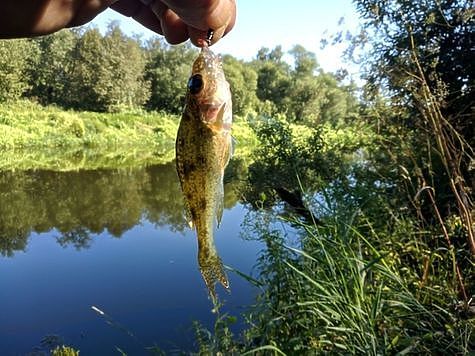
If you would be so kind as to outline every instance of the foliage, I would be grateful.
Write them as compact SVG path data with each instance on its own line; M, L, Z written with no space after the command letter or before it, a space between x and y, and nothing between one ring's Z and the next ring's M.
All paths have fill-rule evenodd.
M474 153L473 119L475 64L469 60L473 38L474 13L470 1L425 1L416 5L397 0L391 1L383 7L376 1L355 1L364 21L363 32L356 42L370 45L365 55L368 102L378 102L380 91L390 100L389 105L395 112L383 119L384 125L399 126L399 133L393 136L396 140L388 148L387 156L399 167L406 181L401 187L409 186L413 195L408 197L408 202L414 213L432 226L438 225L449 249L453 244L444 226L454 213L460 218L466 234L465 248L475 255L475 234L473 218L473 183L472 176ZM465 300L469 298L463 286L460 266L456 268L460 281L460 288ZM408 135L409 130L416 131L409 142L403 135ZM399 147L407 148L402 156Z
M147 84L143 78L145 63L145 57L136 41L123 35L117 24L112 23L106 35L102 36L97 29L89 29L79 38L72 52L70 65L72 66L69 76L67 95L64 99L67 106L79 109L112 112L120 111L121 109L139 107L145 102L149 95Z
M263 204L269 207L273 206L277 198L276 191L281 188L293 192L299 191L299 178L314 189L318 186L318 177L317 170L321 158L320 151L323 144L318 130L306 128L308 133L304 138L294 136L289 123L281 116L274 118L259 118L252 124L260 144L255 153L256 158L249 168L249 186L245 193L246 200L254 204Z
M276 108L276 112L272 112L271 114L275 114L277 112L285 113L287 110L289 94L291 90L291 80L288 74L288 70L287 65L279 64L281 63L275 64L271 62L266 62L259 64L258 70L257 89L256 94L259 99L264 102L268 101L274 104Z
M433 249L431 243L435 231L422 229L418 221L406 215L406 210L394 210L390 205L391 189L376 183L378 179L370 174L355 181L337 181L323 189L310 204L311 209L325 224L321 226L305 223L293 218L289 220L276 219L275 213L259 211L250 213L244 224L245 237L262 240L266 244L257 263L258 277L245 277L260 289L258 299L247 314L248 327L239 338L234 337L230 349L259 354L265 350L288 354L380 354L413 353L436 354L440 352L455 354L469 354L475 347L475 318L462 302L458 302L457 281L453 273L452 253L458 253L445 248ZM208 345L216 345L220 341L214 339L212 332L208 337ZM473 264L467 267L467 275L475 276ZM468 286L475 284L474 278L466 281Z
M470 40L471 13L467 2L428 2L417 4L393 0L383 7L376 1L358 1L361 10L374 34L365 38L374 47L367 57L369 88L375 89L370 97L367 90L359 108L348 86L342 96L331 86L339 81L333 76L316 75L315 82L307 73L305 81L297 77L294 69L281 63L282 51L262 49L256 62L258 82L267 85L259 92L260 98L271 102L270 119L261 119L254 126L260 143L255 162L249 167L249 184L245 198L256 207L268 208L251 214L247 221L252 234L267 244L258 263L258 278L246 277L261 288L256 304L248 314L248 327L232 347L244 352L264 353L272 348L275 353L300 354L378 354L437 353L470 354L475 348L473 291L475 287L475 267L467 240L472 224L469 217L473 210L467 172L473 151L470 145L473 133L470 122L462 119L473 116L471 64L465 63L470 46L464 45L464 60L454 51L442 52L447 39L454 48ZM278 191L282 187L313 214L314 224L295 218L285 220L282 228L273 217L289 216L284 208L289 204ZM304 116L306 106L314 105L325 112L316 116L321 124L315 132L308 128L310 122L295 120ZM328 81L321 91L328 90L325 99L334 98L336 105L324 106L325 101L304 93L315 94L317 80ZM441 63L448 60L447 54L451 55L452 68L467 64L457 77ZM446 102L448 86L463 94ZM293 88L301 99L292 107ZM447 85L440 79L450 72L452 76ZM320 145L312 146L308 140L316 136ZM311 68L314 62L299 51ZM290 215L303 216L302 211L294 210ZM293 76L291 85L283 79ZM285 119L275 113L286 112ZM289 121L308 125L291 125Z
M380 2L371 0L354 1L364 21L365 40L372 48L366 58L367 67L365 73L370 84L383 83L393 96L408 104L417 112L417 92L420 87L418 69L411 53L415 49L421 67L431 89L442 103L442 114L450 121L457 131L462 132L473 146L473 137L467 119L473 117L475 64L471 58L473 54L473 27L475 19L472 2L468 0L452 1L439 1L433 0L415 3L397 0L393 0L381 6Z
M13 150L46 150L60 147L64 151L70 151L90 148L101 149L106 152L112 148L118 149L122 148L151 151L158 155L164 155L173 147L178 121L175 117L166 114L146 113L140 111L117 114L103 114L87 112L65 111L52 107L45 108L27 101L0 105L0 148Z
M41 233L55 229L58 233L57 242L63 246L72 245L78 249L89 248L94 235L107 231L114 236L120 238L127 230L140 223L143 216L158 226L169 225L177 231L181 231L187 226L183 216L182 196L175 170L174 162L146 167L114 169L97 169L63 172L56 172L47 170L12 171L0 172L0 186L2 190L2 199L10 204L0 204L0 255L11 256L17 251L26 250L29 235L33 232ZM235 206L237 198L229 195L229 190L227 186L225 190L228 206Z
M159 40L150 40L144 44L139 38L132 38L123 34L117 24L112 22L105 34L92 27L61 31L31 40L19 40L1 41L5 54L0 60L0 75L5 76L2 101L19 98L23 96L47 105L53 104L68 109L84 110L100 112L119 112L143 107L149 110L158 110L173 114L181 114L191 65L198 52L189 45L170 46ZM315 55L297 44L288 54L293 57L294 65L289 65L284 59L285 54L280 46L271 50L263 48L258 52L256 60L246 62L227 55L223 59L223 66L232 91L233 101L233 111L237 118L245 118L249 115L261 114L273 116L277 114L283 114L293 121L306 124L313 127L322 122L336 123L351 120L357 115L357 104L353 85L343 85L340 78L333 74L325 73L319 68Z
M256 228L267 247L258 262L261 269L259 281L265 288L260 295L256 309L251 311L249 317L252 327L246 331L247 344L244 349L267 345L274 345L287 354L304 353L326 353L375 354L405 352L435 353L444 350L449 353L466 353L474 346L475 340L473 333L474 322L456 314L446 302L454 297L443 283L429 287L419 283L420 276L400 258L409 251L400 250L393 245L384 245L390 241L396 242L406 234L413 235L404 244L419 250L408 252L416 255L425 248L412 233L412 226L394 220L398 227L390 235L371 236L371 225L360 225L352 220L356 215L346 212L328 220L325 227L317 228L305 225L300 225L303 230L301 248L288 247L287 238L262 220Z
M234 336L230 329L230 325L236 322L236 318L227 314L222 315L218 314L214 326L213 334L206 329L198 322L194 322L196 342L198 349L197 355L215 355L224 353L227 354L237 354L239 350L234 341Z
M113 112L142 106L149 96L149 85L144 79L145 55L138 41L123 34L116 23L112 23L104 36L95 27L82 30L63 30L54 34L30 40L0 40L0 78L5 77L0 81L5 87L1 88L0 102L9 99L18 99L22 95L39 101L44 104L54 104L69 108L88 110Z
M0 104L0 149L4 150L0 158L0 169L52 169L61 171L83 169L136 166L171 162L174 158L174 145L179 117L164 113L146 112L139 110L112 114L87 112L65 111L51 106L45 107L26 101ZM233 134L235 141L235 156L249 160L257 141L253 132L245 121L234 123Z
M249 326L239 339L230 332L231 316L219 316L213 333L196 326L199 353L378 354L436 353L467 354L475 349L473 307L469 300L475 286L474 263L469 249L473 210L470 177L473 161L473 77L475 65L472 59L474 13L469 0L424 2L357 0L356 4L364 22L362 32L352 40L369 48L362 57L367 84L360 98L354 83L344 83L340 76L322 71L314 54L297 45L286 54L280 46L273 49L262 48L251 63L226 56L223 63L233 91L234 109L238 123L232 129L237 139L236 158L230 165L225 178L227 193L225 206L231 206L242 197L255 208L267 208L250 213L247 228L267 244L258 261L258 275L247 279L262 289L254 307L247 315ZM97 111L123 111L119 114L82 113L41 107L27 102L0 104L0 148L22 152L17 156L2 155L0 167L29 167L57 167L48 152L60 147L71 162L64 170L107 165L106 160L88 158L100 152L113 156L113 165L132 166L129 162L169 162L178 119L183 103L189 71L196 52L187 46L170 47L154 40L145 45L123 35L114 24L104 36L95 29L65 32L31 41L0 42L1 102L25 96L47 103ZM160 176L130 171L113 179L103 171L89 172L86 182L77 183L70 177L57 181L67 199L61 207L64 220L39 202L61 200L43 187L51 180L41 178L42 173L20 172L24 176L15 185L5 173L0 183L8 187L12 207L3 207L3 255L25 247L30 226L49 229L60 224L62 236L57 242L87 248L91 233L108 227L118 236L145 212L155 223L183 221L182 217L155 207L178 204L174 193L164 198L158 190ZM96 210L79 208L67 189L76 184L84 193L84 201L95 201L99 185L104 193L94 219L89 214ZM305 217L306 224L296 218L274 220L291 204L298 208L289 215ZM6 61L2 58L20 56L19 50L32 54L27 61ZM134 189L139 183L150 187L149 193L141 197ZM145 102L147 110L165 110L168 114L147 113L139 109ZM116 187L128 186L126 202L116 201L124 192ZM284 55L291 55L292 65L284 61ZM58 218L57 222L45 221L44 216ZM40 149L41 155L31 155L31 151ZM161 192L179 190L177 185ZM83 186L93 180L98 186Z
M333 127L330 123L322 125L315 129L303 125L289 124L281 115L274 118L265 118L261 117L252 122L252 127L256 133L259 144L255 152L254 162L249 166L248 188L245 192L245 200L256 206L271 207L282 198L282 189L298 196L303 188L314 193L329 183L338 179L346 180L353 174L355 161L363 161L371 151L375 149L378 136L370 125L362 124L358 125Z
M283 54L281 48L277 47L270 51L263 47L259 52L257 58L253 63L258 74L256 95L262 102L258 110L263 114L273 116L279 113L283 114L291 121L314 127L322 123L332 123L336 124L354 120L358 115L359 106L355 97L355 84L343 85L340 78L333 74L323 72L319 67L314 54L308 51L304 47L297 45L289 53L293 58L294 63L293 68L282 59Z
M252 66L231 56L228 55L223 58L223 68L227 79L230 84L234 114L240 116L247 116L245 115L256 110L258 106L258 100L256 95L257 85L257 74Z
M69 89L70 83L70 73L74 65L72 61L73 50L80 35L77 31L63 30L48 36L39 37L32 40L32 44L36 44L39 50L38 58L28 67L28 72L26 77L29 81L30 89L25 96L33 98L41 103L45 105L53 103L63 105L67 105L67 98L65 94Z
M34 61L38 53L36 48L30 40L21 39L19 40L6 40L0 41L0 102L10 100L17 100L30 88L27 75L30 61Z
M187 88L186 86L191 72L191 66L194 60L197 55L197 51L193 49L189 45L169 46L157 40L148 43L147 50L148 59L145 71L145 79L151 83L151 95L146 104L147 108L154 110L163 110L175 114L181 114L184 105L184 101Z

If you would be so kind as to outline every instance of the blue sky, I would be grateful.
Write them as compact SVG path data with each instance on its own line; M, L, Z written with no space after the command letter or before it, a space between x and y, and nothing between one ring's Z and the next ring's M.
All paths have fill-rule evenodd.
M320 50L320 40L328 33L333 33L337 31L340 18L344 18L343 28L355 30L359 20L351 0L335 0L329 1L307 0L296 0L292 1L280 0L237 0L238 16L235 27L229 34L213 47L214 51L223 54L230 54L238 58L249 60L255 56L259 48L264 47L272 48L281 44L286 51L296 44L300 44L317 55L317 59L323 69L327 71L333 71L341 67L348 67L340 58L342 50L341 46ZM92 23L104 30L110 21L119 20L121 27L128 35L141 34L146 38L157 35L146 29L134 21L118 14L111 10L107 10L96 18Z

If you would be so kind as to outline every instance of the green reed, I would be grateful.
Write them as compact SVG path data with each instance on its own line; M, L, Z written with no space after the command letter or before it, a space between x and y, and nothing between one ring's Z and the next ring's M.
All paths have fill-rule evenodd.
M400 225L391 230L376 232L366 216L360 211L353 212L334 213L325 220L325 226L308 225L296 219L284 220L284 226L292 225L295 231L291 229L286 233L268 223L273 220L256 214L252 216L253 230L267 246L258 260L259 274L257 281L251 279L261 290L255 304L246 315L248 327L240 337L235 337L232 346L226 336L228 348L238 354L242 353L263 355L298 354L352 354L369 355L421 353L468 354L475 347L475 320L457 310L455 302L457 298L456 292L444 278L444 273L433 277L430 283L422 283L417 257L425 254L425 247L418 233L407 220L396 218L392 223ZM208 334L208 345L212 344L214 352L221 343ZM215 338L227 333L222 331L226 327L221 320ZM291 237L299 239L298 247L288 244ZM414 257L413 264L409 263L408 253ZM439 250L438 254L448 256L449 252ZM225 348L217 350L226 353Z

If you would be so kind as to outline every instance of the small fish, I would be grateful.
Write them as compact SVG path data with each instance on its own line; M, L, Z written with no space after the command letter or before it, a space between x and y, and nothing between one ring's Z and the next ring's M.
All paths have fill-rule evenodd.
M215 248L213 236L214 222L220 224L223 212L224 197L223 182L224 171L230 159L232 152L231 128L232 124L232 107L230 87L225 78L220 57L215 54L205 45L193 65L191 76L189 80L185 107L178 131L176 143L176 166L182 190L184 194L185 208L190 225L196 229L198 240L198 259L200 270L214 303L216 302L215 285L218 281L228 290L229 284L221 260Z

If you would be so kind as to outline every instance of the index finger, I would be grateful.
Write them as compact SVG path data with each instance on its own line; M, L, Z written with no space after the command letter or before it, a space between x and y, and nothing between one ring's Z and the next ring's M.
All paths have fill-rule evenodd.
M130 17L144 26L149 29L159 34L163 35L163 30L161 26L160 21L147 4L137 0L119 0L112 4L110 8L125 16Z
M214 30L223 27L226 29L231 22L234 26L236 11L236 5L234 0L161 0L180 17L182 21L190 27L195 28L199 30L206 31L210 28Z

